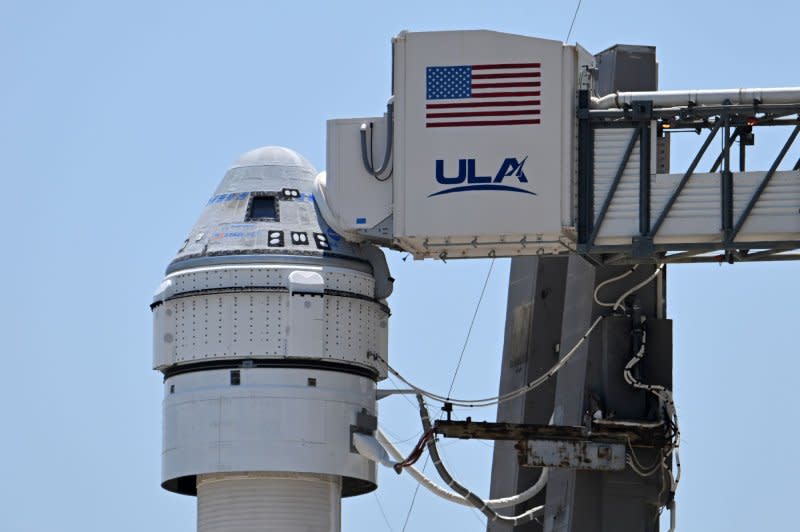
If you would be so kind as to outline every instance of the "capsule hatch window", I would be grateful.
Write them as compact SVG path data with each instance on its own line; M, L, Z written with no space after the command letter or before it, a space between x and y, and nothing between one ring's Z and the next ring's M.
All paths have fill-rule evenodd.
M279 211L277 202L274 194L261 194L257 193L252 195L247 210L246 221L279 221Z

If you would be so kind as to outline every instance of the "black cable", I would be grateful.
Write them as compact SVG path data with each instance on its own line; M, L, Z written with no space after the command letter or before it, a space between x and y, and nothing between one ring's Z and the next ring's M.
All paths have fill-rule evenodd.
M452 392L456 378L460 368L463 358L482 300L484 296L495 261L494 256L490 263L476 307L459 357L457 365L452 378L448 392L448 397ZM404 532L412 512L419 489L420 484L417 484L401 531ZM427 455L421 471L424 472L431 455Z
M393 465L394 469L398 474L401 473L403 468L411 466L416 463L424 450L428 439L433 438L433 428L423 433L415 447L405 459Z
M461 365L463 358L479 309L486 290L491 273L495 262L495 258L492 258L489 268L487 272L479 298L469 326L468 331L459 356L458 362L451 381L447 396L449 398L454 386L455 381Z
M501 515L487 505L485 501L457 482L450 474L444 466L437 448L435 437L428 439L427 446L429 455L439 475L448 487L461 496L484 515L491 522L498 520L517 526L531 521L536 517L544 513L544 506L535 507L522 514L514 516L507 516ZM432 427L427 408L421 395L417 394L423 430L429 431Z
M369 146L369 153L370 165L374 166L374 135L373 124L371 121L369 124L369 139L370 137Z
M404 522L401 532L405 532L406 527L410 518L421 483L418 482L415 488L409 508L406 516ZM420 471L424 473L425 469L430 458L430 455L426 455L426 457L422 467ZM423 435L425 432L423 430ZM435 434L433 437L435 438Z
M577 15L581 6L582 0L579 0L574 13L572 19L568 33L565 42L568 42L572 32L574 24L576 20Z
M373 138L374 140L373 129L373 123L370 122L370 160L372 165L374 161ZM393 174L393 165L392 168L386 176L382 178L377 175L374 176L376 180L380 182L384 182L391 178Z
M402 527L401 532L405 532L406 527L413 509L416 498L421 484L417 483L415 488L409 508ZM426 455L425 461L421 470L422 473L424 473L426 467L430 456Z
M415 413L417 412L418 408L407 396L406 394L398 394L404 399L405 399L408 404L414 409ZM392 377L391 374L387 374L388 379L397 390L401 387L397 383ZM381 360L386 363L382 358Z
M386 524L390 532L393 532L393 529L389 521L382 504L381 503L376 491L373 492L373 493L375 497L377 504Z
M405 438L396 434L396 433L390 430L384 425L382 425L382 429L387 435L392 437L393 439L388 441L396 445L406 443L413 440L418 440L422 432L418 432L409 437Z
M362 124L360 132L362 164L367 172L380 181L384 181L388 179L390 175L383 178L379 177L390 167L393 141L393 117L394 107L393 103L388 103L387 108L386 124L387 128L386 148L383 162L380 168L374 168L374 161L370 161L370 154L368 153L366 124ZM372 123L370 123L370 138L372 133Z

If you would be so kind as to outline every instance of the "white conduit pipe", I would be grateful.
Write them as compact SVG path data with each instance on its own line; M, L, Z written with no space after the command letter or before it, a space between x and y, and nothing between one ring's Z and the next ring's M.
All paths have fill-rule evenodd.
M779 88L750 88L707 90L681 90L659 91L629 92L617 92L598 98L592 98L591 107L595 109L606 109L621 108L629 105L634 101L652 101L654 106L659 108L692 105L722 105L728 102L735 105L751 105L755 102L762 104L785 104L800 103L800 87L783 87Z
M668 506L670 513L670 527L668 532L675 532L676 528L676 503L673 499Z
M555 375L561 368L565 366L591 334L600 322L610 315L600 315L593 322L585 333L559 361L544 374L522 387L498 396L479 399L459 399L438 395L420 388L412 383L387 363L388 370L400 380L416 392L432 400L457 406L474 407L488 406L505 402L526 394L539 387ZM625 292L613 303L604 303L597 299L597 290L595 290L595 299L598 304L604 306L611 306L615 310L621 306L626 298L656 278L664 265L660 264L656 269L653 274ZM598 289L611 282L623 278L631 273L635 267L619 276L611 279L599 285ZM381 359L385 364L386 362L382 357Z
M546 485L548 480L549 472L549 468L543 468L541 473L535 484L521 493L504 498L492 499L485 501L489 507L493 509L504 508L514 506L530 499L542 491L542 490Z
M487 506L494 509L510 507L525 502L541 492L547 484L548 476L548 468L543 468L541 475L534 485L519 494L503 498L486 500ZM413 466L403 468L424 487L436 495L451 502L465 506L473 506L468 501L458 494L438 485ZM390 442L386 435L379 428L376 432L377 441L387 450L390 455L398 461L402 461L404 457L400 450Z
M358 243L363 241L364 237L354 232L347 231L336 214L335 209L330 206L328 202L327 191L327 173L324 171L317 175L314 181L314 202L319 209L322 217L328 225L340 235L344 237L349 241Z
M390 468L394 468L395 462L392 462L384 447L373 437L368 434L352 433L353 444L358 453L370 460ZM402 461L402 457L398 460Z
M420 471L413 466L408 466L403 468L404 471L408 471L411 476L424 487L436 495L450 502L466 506L472 506L469 502L459 495L440 486L426 476ZM398 461L402 461L405 458L399 449L391 443L379 427L375 433L378 441L388 452L394 458Z
M518 515L508 516L499 514L493 509L489 507L485 501L454 479L442 462L438 450L435 437L429 439L426 444L432 462L443 481L454 491L460 494L492 522L499 521L517 526L532 521L538 516L544 513L544 505L532 508ZM422 395L416 394L420 409L420 415L424 431L429 432L432 428L428 411Z

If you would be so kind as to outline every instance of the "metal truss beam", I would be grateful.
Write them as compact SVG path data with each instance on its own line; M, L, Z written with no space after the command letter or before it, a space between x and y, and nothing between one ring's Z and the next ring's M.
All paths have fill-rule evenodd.
M677 108L652 108L650 102L633 102L628 109L594 110L589 108L588 91L582 91L578 113L579 133L578 164L578 234L577 251L596 264L707 262L774 261L795 260L800 254L787 251L800 251L800 241L765 241L755 242L737 241L743 228L800 132L800 104L761 105L758 101L750 105L689 106ZM714 140L721 131L724 145L711 167L711 173L720 171L720 235L717 241L702 243L655 243L656 238ZM644 133L655 119L660 133L679 129L708 130L708 134L654 222L650 223L650 189L651 185L649 135ZM792 132L736 219L734 215L734 174L732 170L731 154L735 141L739 141L739 170L744 172L746 165L746 146L752 143L752 130L756 127L793 127ZM639 195L639 234L632 236L631 243L623 245L596 244L637 140L640 144ZM594 214L594 130L607 128L626 128L632 130L632 137L625 150L598 212ZM793 165L793 171L800 171L800 159Z

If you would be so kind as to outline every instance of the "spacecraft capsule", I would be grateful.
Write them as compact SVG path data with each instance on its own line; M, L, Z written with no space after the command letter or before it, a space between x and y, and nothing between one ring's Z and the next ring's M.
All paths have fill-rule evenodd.
M376 424L375 383L386 376L389 307L385 304L393 285L382 252L369 244L349 243L329 227L318 212L313 194L314 167L298 153L282 147L266 147L247 152L230 168L172 262L153 299L154 341L154 368L164 375L162 487L173 492L198 496L198 529L203 532L265 530L339 530L341 496L361 495L376 488L375 463L358 454L353 446L352 433L372 434ZM288 497L304 504L284 504Z

